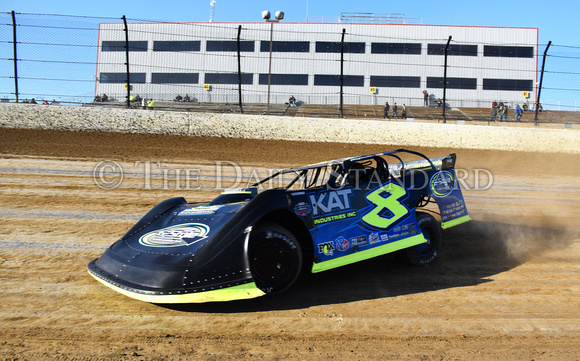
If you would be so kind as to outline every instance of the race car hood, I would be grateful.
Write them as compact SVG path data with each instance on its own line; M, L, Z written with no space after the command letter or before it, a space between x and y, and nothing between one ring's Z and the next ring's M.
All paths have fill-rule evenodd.
M175 198L164 201L155 207L148 213L124 236L107 249L103 255L89 264L89 272L98 279L133 292L164 294L179 292L196 292L219 288L225 288L251 282L252 278L247 264L246 245L251 227L261 215L287 201L283 191L269 190L247 200L225 204L203 203L189 204L182 198Z

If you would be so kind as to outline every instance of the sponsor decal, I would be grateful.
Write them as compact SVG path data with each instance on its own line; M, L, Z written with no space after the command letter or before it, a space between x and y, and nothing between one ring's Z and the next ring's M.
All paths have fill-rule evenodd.
M369 236L369 240L370 244L375 244L380 242L380 239L378 233L371 233Z
M314 217L327 214L348 210L351 208L350 201L350 197L352 196L353 192L352 188L346 188L346 189L327 191L320 192L317 194L309 194L308 196L310 204L312 208L312 213Z
M466 215L467 213L463 200L459 200L455 202L447 205L446 204L446 209L441 212L442 221L446 221L450 219L457 218Z
M336 221L342 220L355 217L357 216L357 214L356 210L354 210L349 212L333 215L328 216L315 219L314 220L313 222L315 226L316 226L331 222Z
M178 216L205 215L215 214L217 210L224 206L222 205L215 205L213 206L201 206L185 209L178 213Z
M341 236L340 236L335 240L336 248L339 251L346 251L350 248L350 244L348 240Z
M309 204L305 202L298 202L294 208L295 213L300 216L307 216L311 211Z
M188 246L207 238L210 229L208 225L196 223L188 223L173 226L147 233L139 239L139 243L145 246L152 247L169 247Z
M335 248L333 242L326 242L318 245L318 252L320 253L328 256L332 256Z
M452 174L448 171L441 171L434 174L429 182L430 188L434 195L440 197L444 197L450 194L453 190L455 186L455 180Z
M369 245L368 244L367 237L363 235L361 236L359 236L350 238L350 243L353 248L357 247L361 247Z
M386 234L381 234L380 237L382 242L387 242L389 240L389 236Z

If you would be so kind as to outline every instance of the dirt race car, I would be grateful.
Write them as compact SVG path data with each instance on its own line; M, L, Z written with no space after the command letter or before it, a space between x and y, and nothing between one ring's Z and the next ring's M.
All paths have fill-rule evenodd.
M441 230L468 221L469 217L455 172L455 154L431 159L417 152L400 149L395 151L346 158L280 171L246 188L224 192L209 203L189 203L182 197L165 200L153 208L121 238L107 249L102 256L89 263L88 272L105 285L132 298L154 303L198 303L252 298L268 294L277 294L286 290L294 283L302 272L321 272L389 253L396 252L414 265L428 264L436 258L441 241ZM436 203L440 221L427 211L428 203Z

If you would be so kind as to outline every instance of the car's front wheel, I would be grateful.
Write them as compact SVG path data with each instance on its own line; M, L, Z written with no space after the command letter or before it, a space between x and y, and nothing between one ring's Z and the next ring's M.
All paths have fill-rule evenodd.
M268 294L273 294L280 293L290 288L298 278L302 267L303 257L301 248L299 243L295 236L285 228L275 223L264 223L253 229L250 239L248 251L250 270L258 288Z

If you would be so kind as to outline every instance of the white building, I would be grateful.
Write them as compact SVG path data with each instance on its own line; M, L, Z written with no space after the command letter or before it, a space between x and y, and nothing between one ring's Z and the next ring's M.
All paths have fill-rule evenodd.
M491 101L524 102L525 92L529 92L528 103L534 103L538 69L538 28L415 25L411 24L301 23L267 22L261 23L132 23L128 23L131 93L157 100L172 100L179 94L203 102L237 102L240 78L243 103L266 103L270 92L271 103L285 103L292 94L301 102L321 104L339 104L341 64L343 73L343 98L345 104L381 104L386 101L418 105L423 105L422 90L427 89L432 99L443 98L444 50L449 37L446 100L450 106L488 107ZM126 64L124 23L104 23L100 24L96 92L120 100L126 99ZM241 77L238 77L238 31L240 31L240 59ZM341 42L344 33L343 63L341 63Z

